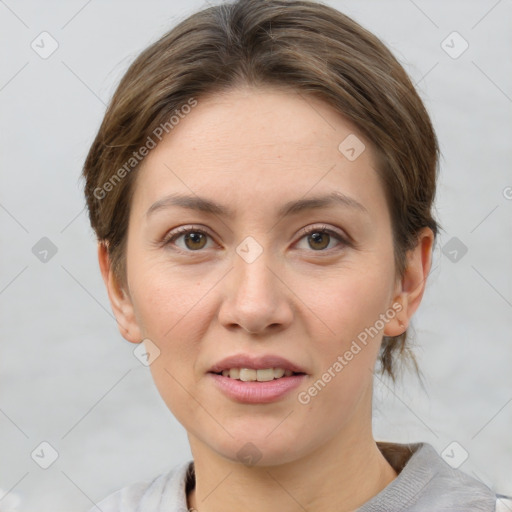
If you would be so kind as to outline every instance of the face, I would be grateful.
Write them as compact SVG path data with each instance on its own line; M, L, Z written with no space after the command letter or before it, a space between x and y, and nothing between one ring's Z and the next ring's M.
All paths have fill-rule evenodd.
M127 293L121 314L125 337L136 343L145 338L160 351L150 367L161 397L188 432L193 450L204 449L236 461L251 442L263 462L270 465L301 458L337 439L353 440L371 429L371 403L372 373L383 334L396 335L398 315L392 307L401 288L395 274L390 216L369 143L335 111L321 101L281 90L248 88L199 99L197 105L147 157L138 172L129 221L127 245ZM273 381L251 382L236 380L236 368L280 368L295 371ZM282 370L253 372L243 370L243 378L267 379L279 376ZM225 377L212 372L235 368ZM331 201L309 201L330 196Z

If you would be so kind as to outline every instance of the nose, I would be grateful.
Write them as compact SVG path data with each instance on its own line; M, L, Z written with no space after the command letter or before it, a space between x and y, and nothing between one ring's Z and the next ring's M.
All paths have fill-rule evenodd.
M251 334L261 334L277 332L289 326L293 319L293 309L292 302L294 295L283 279L278 264L271 262L264 251L256 260L249 262L236 254L234 260L234 267L224 281L224 299L219 311L219 322L230 330L241 328Z

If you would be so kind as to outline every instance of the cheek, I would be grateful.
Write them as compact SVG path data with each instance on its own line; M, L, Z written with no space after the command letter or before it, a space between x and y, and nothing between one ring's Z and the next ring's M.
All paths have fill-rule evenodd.
M174 337L183 327L186 317L197 315L196 308L200 303L209 287L207 282L190 269L182 269L174 268L161 257L155 259L134 250L132 254L131 266L128 270L130 278L130 288L132 292L133 302L137 317L144 332L147 337L153 336L157 340L165 341Z
M328 403L331 399L340 406L340 411L350 410L370 382L380 348L383 327L382 316L389 308L392 295L393 269L387 261L368 261L365 266L345 270L343 275L324 283L322 292L312 295L317 300L311 308L328 328L325 335L317 336L315 354L320 364L318 369L320 381L329 383L322 390L324 403Z
M386 311L389 289L385 280L375 281L373 276L359 274L338 280L336 284L324 289L324 293L318 294L316 304L312 308L329 328L326 335L317 336L315 342L314 357L317 361L316 372L308 387L304 388L302 398L308 401L304 411L308 411L309 420L308 425L312 435L317 431L328 431L333 434L359 410L359 404L367 398L372 389L373 373L380 348L381 335L372 330L381 314ZM325 421L326 415L331 419L329 428Z
M185 278L176 272L160 271L155 267L139 274L139 291L134 302L138 317L143 328L143 335L153 341L159 348L160 354L150 366L153 379L162 398L179 422L187 426L192 418L198 414L197 405L189 393L194 393L195 379L196 373L195 368L207 324L205 288L195 280Z
M388 308L392 290L393 276L390 270L373 262L369 261L367 265L351 269L343 274L323 282L323 286L315 292L304 290L308 299L308 304L311 308L327 325L332 336L346 341L355 337L366 328L370 328Z
M205 303L200 301L204 294L204 290L194 289L194 284L188 284L186 293L178 282L168 283L160 281L158 285L152 285L148 282L145 286L143 294L138 296L135 307L139 321L142 326L143 336L152 340L160 348L159 365L164 365L168 370L173 372L188 368L189 373L194 365L200 342L206 328L205 323L197 320L201 318L206 319L207 314L203 309Z
M196 367L203 339L207 336L206 332L212 322L211 297L210 293L219 279L217 275L225 273L221 270L201 275L191 267L178 270L169 265L166 261L153 261L147 257L138 260L135 256L132 260L133 303L136 316L144 337L152 340L159 347L160 355L150 366L155 382L163 395L180 400L182 388L180 384L187 387L197 375Z

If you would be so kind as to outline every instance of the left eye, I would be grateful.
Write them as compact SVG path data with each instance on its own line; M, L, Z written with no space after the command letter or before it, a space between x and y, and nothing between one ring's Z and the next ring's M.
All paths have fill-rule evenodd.
M201 228L182 228L173 234L164 241L165 246L174 243L183 237L185 247L177 245L178 249L187 252L194 252L204 248L206 244L207 238L211 236ZM309 238L308 246L317 252L321 252L328 248L333 238L337 240L341 246L348 245L345 239L338 233L324 226L320 228L310 228L304 231L300 240Z
M309 238L310 242L308 242L309 247L314 248L316 252L322 251L326 249L329 245L333 238L337 240L341 243L339 245L343 246L347 244L343 237L336 232L326 227L319 228L311 228L306 231L303 235L301 239L305 238Z

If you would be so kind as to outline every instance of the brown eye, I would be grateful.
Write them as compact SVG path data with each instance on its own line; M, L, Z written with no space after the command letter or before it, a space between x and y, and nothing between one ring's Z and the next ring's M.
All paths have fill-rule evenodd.
M316 231L308 235L310 242L310 246L315 249L323 250L329 245L330 239L330 235L327 233L319 231Z
M312 228L303 231L303 237L300 239L307 239L307 245L306 249L313 249L314 252L328 252L331 250L329 247L330 243L334 240L338 241L337 247L332 247L332 249L337 249L335 248L341 249L349 245L350 245L342 235L331 229L329 229L325 226Z
M205 244L206 239L206 235L202 233L196 232L191 232L184 235L185 244L189 249L193 250L197 250L203 248Z
M176 245L178 251L187 252L192 252L200 250L204 248L207 242L208 234L204 230L196 228L181 228L164 241L164 245ZM183 239L183 244L179 245L174 243L179 239Z

